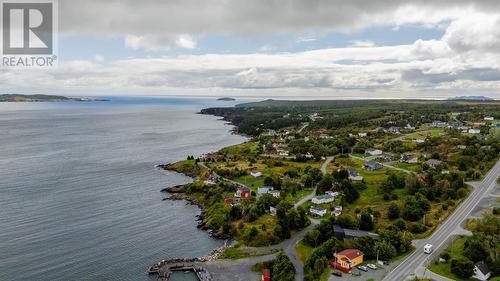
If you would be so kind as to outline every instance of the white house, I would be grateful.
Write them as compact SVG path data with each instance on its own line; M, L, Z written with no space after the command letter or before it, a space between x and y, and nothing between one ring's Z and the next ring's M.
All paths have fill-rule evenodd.
M341 206L334 206L333 211L332 210L331 214L336 217L341 215L342 213L343 207Z
M358 136L361 137L366 137L367 135L367 133L365 132L362 132L358 133Z
M369 148L365 150L366 153L371 155L373 156L377 156L382 154L383 152L382 150L371 148Z
M277 213L277 209L274 207L270 206L270 210L269 210L271 215L276 216Z
M312 203L317 204L324 204L332 202L335 200L335 197L331 195L327 194L321 196L317 196L311 199Z
M309 152L308 151L305 155L305 157L309 159L314 157L313 154L312 154Z
M250 174L250 175L254 177L258 177L262 176L262 173L255 169L253 169Z
M468 131L468 133L473 134L479 134L480 133L480 129L476 129L470 128Z
M483 120L488 121L494 121L494 117L490 116L487 116L483 118L485 119Z
M473 270L474 274L473 274L472 278L477 279L483 281L485 281L489 279L491 275L491 272L484 261L481 261L476 263Z
M280 191L278 190L270 190L268 193L277 198L281 197L280 196Z
M269 186L262 186L257 189L257 195L258 197L263 195L264 194L268 193L269 191L273 190L273 187Z
M333 197L337 197L339 194L339 192L333 191L326 191L325 194L328 195L332 196Z
M309 208L309 212L312 214L313 214L317 215L321 217L325 215L326 215L327 211L327 210L318 206L312 206Z
M363 176L359 175L359 174L354 168L350 168L347 170L349 175L349 179L353 181L361 181L363 180Z

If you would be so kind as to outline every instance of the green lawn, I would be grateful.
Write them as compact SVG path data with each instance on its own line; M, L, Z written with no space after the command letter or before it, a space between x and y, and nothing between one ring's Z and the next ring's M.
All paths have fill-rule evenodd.
M414 172L417 172L419 170L420 166L419 164L412 164L406 163L396 162L392 164L392 166L403 169Z
M265 247L261 247L257 248L237 245L226 249L222 255L221 256L222 259L237 259L253 257L257 256L261 256L270 254L275 253L279 251L278 249L272 249Z
M307 245L301 241L295 245L295 250L300 261L302 261L304 264L307 259L312 253L314 249L314 248Z
M445 263L432 263L429 268L433 272L451 279L463 281L468 280L473 280L471 279L464 279L457 276L451 273L451 259L466 258L462 255L464 247L464 244L466 240L466 237L462 237L455 239L447 249L450 254L451 258Z
M286 200L291 203L293 203L297 202L297 201L311 193L313 189L308 188L306 189L300 190L293 196L290 194L288 194Z

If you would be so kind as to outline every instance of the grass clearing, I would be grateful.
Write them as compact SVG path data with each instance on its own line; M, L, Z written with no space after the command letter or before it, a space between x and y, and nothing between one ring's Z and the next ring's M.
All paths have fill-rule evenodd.
M302 261L302 263L305 263L307 259L312 253L314 249L313 247L307 245L301 241L295 245L295 250L300 261Z
M448 251L450 255L450 259L445 263L432 263L428 268L433 272L446 277L454 280L458 280L463 281L470 280L472 279L464 279L457 276L451 273L451 260L454 259L466 258L462 254L464 248L464 244L466 240L466 237L459 237L453 241L446 251Z

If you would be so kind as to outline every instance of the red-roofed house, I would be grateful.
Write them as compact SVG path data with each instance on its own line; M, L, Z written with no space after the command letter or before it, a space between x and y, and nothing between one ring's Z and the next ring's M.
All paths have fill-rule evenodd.
M236 192L236 197L247 198L251 196L251 189L247 187L240 187Z
M354 249L346 249L334 255L336 260L330 262L331 266L344 272L349 272L351 269L360 264L363 263L363 258L364 254L360 250Z

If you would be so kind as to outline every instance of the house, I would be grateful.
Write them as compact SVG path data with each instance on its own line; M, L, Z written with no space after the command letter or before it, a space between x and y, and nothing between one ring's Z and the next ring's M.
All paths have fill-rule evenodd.
M333 138L333 137L327 134L320 134L319 137L321 139L329 139Z
M309 212L312 214L314 214L321 217L325 215L326 215L327 211L325 208L322 208L318 206L312 206L309 208Z
M372 148L369 148L365 150L365 153L369 154L373 156L377 156L382 154L384 152L382 151L381 150Z
M418 163L418 158L416 157L411 153L402 153L400 157L400 158L399 162L403 163L407 163L412 164Z
M204 184L207 185L216 185L219 179L220 178L216 175L211 175L208 179L204 181Z
M480 134L481 130L480 132L480 129L478 129L470 128L468 131L469 134Z
M309 152L308 151L305 155L306 158L310 159L314 157L313 154L312 154Z
M423 143L426 141L423 139L418 138L416 139L412 139L412 142L417 143Z
M270 207L269 211L272 216L276 216L277 213L277 209L274 207L270 206Z
M288 157L289 155L289 151L287 150L278 150L278 152L279 156Z
M494 117L490 116L487 116L483 118L485 119L483 120L488 121L494 121Z
M238 199L231 196L230 195L226 195L224 199L224 202L232 205L238 203L239 200Z
M337 197L339 194L339 192L331 191L325 191L325 194L328 195L332 196L333 197Z
M383 165L377 162L370 162L366 164L363 167L365 170L372 171L378 170L383 168Z
M381 154L379 158L383 158L382 159L387 161L391 161L395 160L395 159L394 155L390 153L385 152Z
M366 137L367 135L367 133L363 132L358 133L358 136L361 137Z
M491 275L491 272L484 261L481 261L476 263L473 269L473 274L472 278L480 280L485 281L489 279Z
M448 122L448 126L446 127L451 128L452 128L456 129L462 126L463 126L462 122L461 122L457 120L452 120Z
M341 215L342 213L343 207L341 206L334 206L332 211L331 214L331 215L336 217Z
M415 130L415 127L413 126L409 123L405 126L405 129L410 130Z
M427 164L432 167L436 167L438 165L442 163L442 161L435 159L430 159L426 161Z
M270 190L268 193L277 198L280 198L280 191L278 190Z
M238 197L243 198L247 198L251 196L251 189L247 187L241 187L237 189L235 196Z
M258 177L262 176L262 173L255 169L253 169L250 173L250 175L254 177Z
M262 186L257 189L257 196L259 197L264 194L269 193L269 191L273 190L273 187L269 186Z
M432 127L440 128L444 128L447 127L448 124L446 122L440 121L434 121L429 125Z
M349 179L355 181L362 181L363 179L364 178L360 175L359 174L354 168L349 168L348 170L347 168L348 175L349 173Z
M338 253L334 254L335 260L331 262L331 266L344 272L348 272L353 268L363 263L363 259L364 253L357 249L346 249Z
M333 228L334 235L338 240L342 241L347 240L351 240L363 237L369 237L373 239L377 240L381 237L378 234L366 231L358 230L343 228L342 227L338 225L334 225Z
M270 269L264 269L263 271L262 269L261 280L262 281L271 281L271 273Z
M335 200L335 197L330 195L324 194L326 195L317 196L311 199L312 203L317 204L324 204L332 202Z
M212 161L216 161L223 158L224 156L222 154L214 153L208 153L207 155L206 153L205 159Z
M387 130L389 133L396 134L400 134L400 128L398 127L391 127Z

